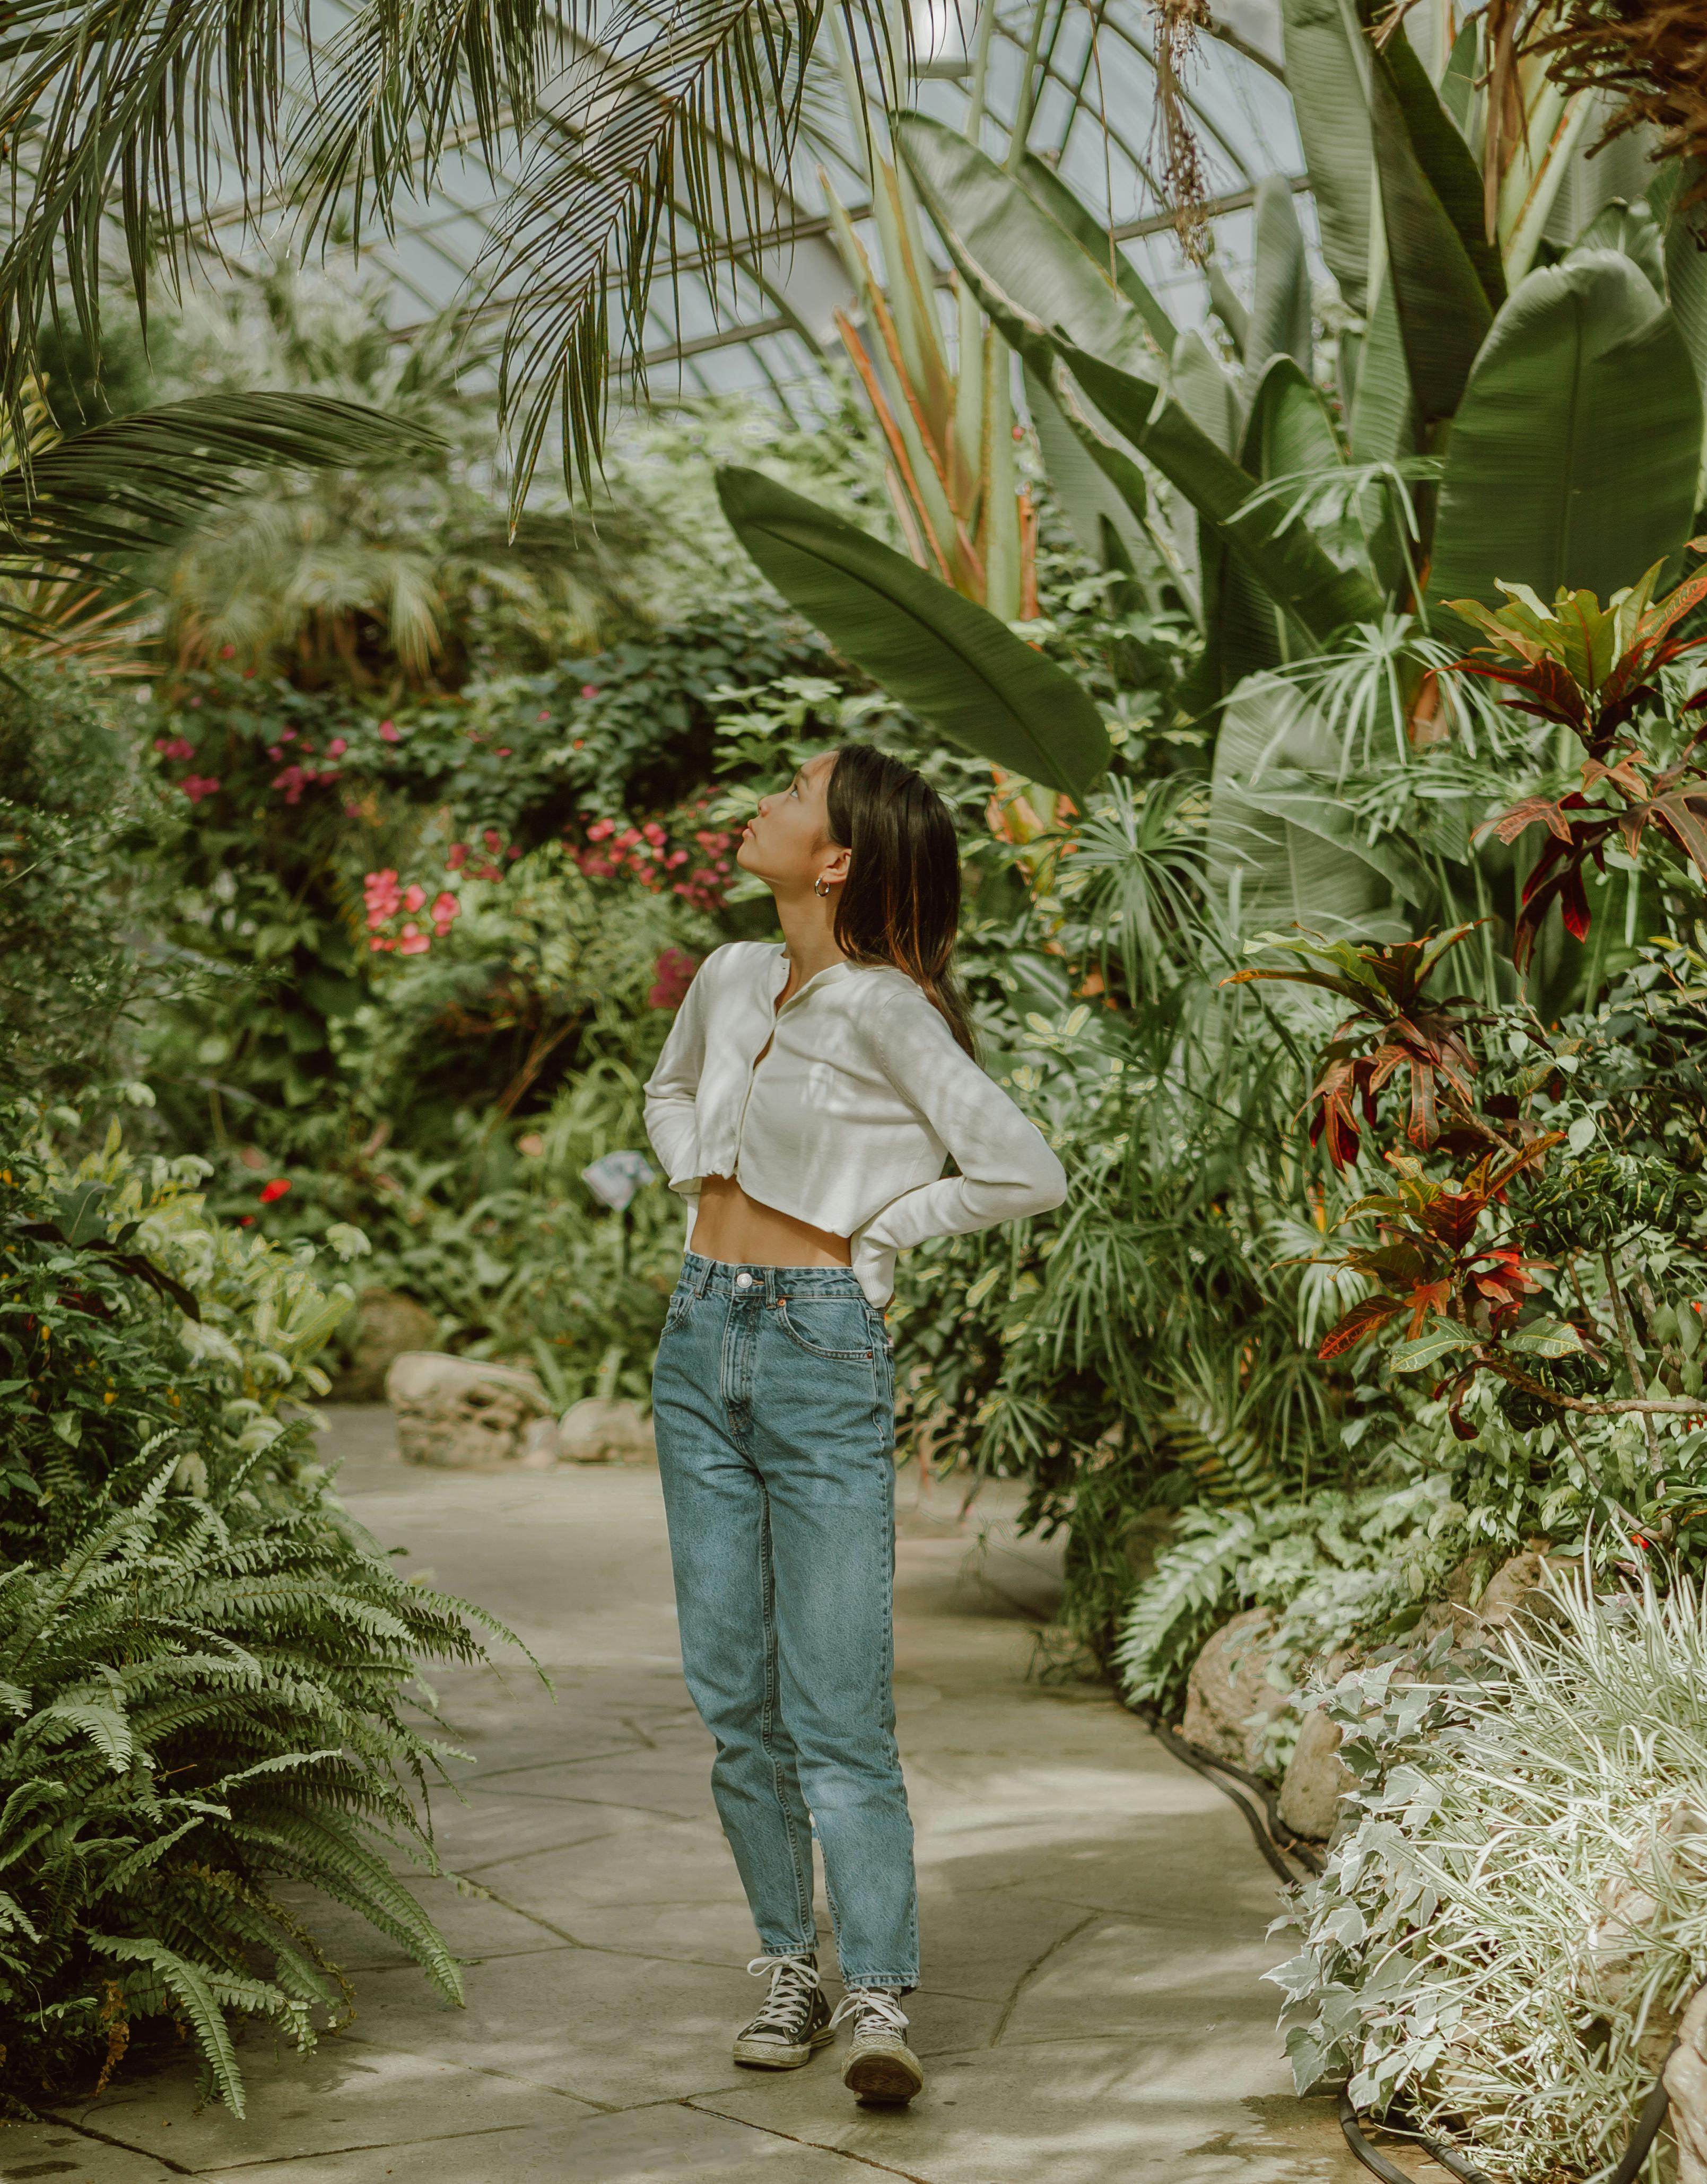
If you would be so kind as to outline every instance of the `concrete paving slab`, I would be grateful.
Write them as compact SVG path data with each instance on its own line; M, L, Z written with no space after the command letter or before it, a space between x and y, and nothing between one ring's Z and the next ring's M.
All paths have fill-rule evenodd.
M428 2138L455 2142L532 2127L563 2127L598 2115L597 2108L540 2087L405 2051L355 2046L345 2036L325 2040L308 2056L297 2056L282 2043L251 2037L241 2051L248 2092L248 2117L241 2122L220 2105L198 2106L195 2071L187 2067L114 2090L69 2114L78 2124L124 2145L158 2151L167 2131L172 2162L194 2175L264 2159L297 2164L354 2149L414 2147Z
M0 2181L41 2180L50 2184L170 2184L187 2172L127 2148L109 2146L58 2124L42 2125L0 2123Z
M679 2184L689 2176L714 2180L714 2184L854 2184L862 2171L841 2156L723 2117L669 2103L555 2127L511 2131L483 2137L438 2141L399 2149L371 2149L304 2164L265 2162L207 2172L215 2184L383 2184L386 2178L408 2179L408 2184L483 2184L499 2177L505 2184Z
M1263 1938L1276 1893L1237 1814L1096 1687L1039 1680L1035 1634L1059 1583L1052 1552L1012 1533L1018 1489L997 1482L965 1519L956 1495L902 1477L895 1607L898 1727L918 1825L925 1986L906 2005L931 2076L923 2098L902 2114L859 2111L840 2085L834 2051L794 2075L736 2072L728 2042L760 1992L742 1969L756 1946L708 1795L709 1741L683 1690L656 1474L602 1468L494 1478L410 1470L396 1457L384 1412L337 1422L331 1438L354 1451L341 1482L353 1514L443 1585L509 1619L553 1675L555 1702L525 1667L436 1672L442 1734L472 1755L434 1805L443 1880L398 1864L466 1963L466 2009L449 2008L399 1952L332 1906L311 1916L355 1979L357 2022L307 2061L254 2038L243 2048L251 2120L192 2114L183 2077L132 2081L88 2111L91 2130L120 2118L122 2149L49 2126L0 2143L0 2184L14 2160L67 2161L93 2184L157 2184L169 2174L275 2184L663 2184L696 2170L718 2184L806 2184L894 2175L938 2184L1349 2184L1356 2172L1326 2107L1291 2098L1261 1970L1281 1952Z
M1127 2040L1069 2041L935 2056L926 2094L902 2113L840 2107L832 2064L696 2098L695 2103L935 2184L1352 2184L1364 2176L1344 2148L1327 2103L1301 2103L1281 2092L1270 2054L1253 2053L1241 2041L1201 2042L1153 2040L1138 2050Z

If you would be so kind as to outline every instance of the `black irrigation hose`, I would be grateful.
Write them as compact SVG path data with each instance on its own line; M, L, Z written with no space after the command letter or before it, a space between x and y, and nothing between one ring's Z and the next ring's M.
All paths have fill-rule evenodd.
M1297 1876L1285 1864L1283 1851L1314 1875L1324 1870L1320 1853L1283 1828L1273 1791L1258 1777L1180 1737L1162 1722L1154 1707L1141 1703L1130 1708L1145 1719L1156 1738L1178 1758L1221 1791L1241 1812L1266 1862L1287 1887L1298 1886ZM1634 2184L1666 2115L1670 2103L1662 2071L1638 2115L1622 2157L1605 2184ZM1369 2144L1347 2092L1341 2092L1338 2116L1347 2146L1359 2163L1386 2184L1416 2184L1416 2180ZM1448 2145L1418 2130L1409 2134L1425 2154L1463 2184L1492 2184L1487 2176ZM1254 1791L1264 1802L1265 1818L1260 1816L1247 1797L1223 1777L1231 1777Z

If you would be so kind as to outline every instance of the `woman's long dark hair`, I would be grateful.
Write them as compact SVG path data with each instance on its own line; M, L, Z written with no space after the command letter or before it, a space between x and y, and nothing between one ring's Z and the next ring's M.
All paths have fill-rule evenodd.
M968 1011L951 967L962 900L960 864L952 818L944 800L912 767L870 745L850 743L836 750L827 790L827 814L833 842L851 851L850 870L838 903L834 938L844 955L856 963L893 965L912 978L946 1020L957 1041L969 1056L976 1053Z

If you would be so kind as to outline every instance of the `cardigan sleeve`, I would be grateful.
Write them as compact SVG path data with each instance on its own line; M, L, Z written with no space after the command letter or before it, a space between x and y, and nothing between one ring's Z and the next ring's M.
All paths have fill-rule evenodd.
M645 1086L644 1119L647 1134L672 1189L692 1196L699 1182L696 1098L706 1056L708 958L688 988L658 1061Z
M971 1232L1051 1209L1063 1203L1068 1192L1064 1168L1038 1129L956 1041L945 1020L916 987L893 996L876 1020L876 1038L883 1070L895 1089L921 1115L952 1156L961 1173L908 1190L877 1212L855 1239L856 1257L873 1264L933 1236Z

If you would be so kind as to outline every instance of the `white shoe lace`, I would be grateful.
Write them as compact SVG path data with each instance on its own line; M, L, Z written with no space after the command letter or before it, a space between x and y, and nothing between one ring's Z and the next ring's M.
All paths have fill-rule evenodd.
M890 2035L904 2041L910 2020L901 2007L899 1997L887 1990L873 1988L848 1991L836 2006L829 2023L833 2029L851 2015L856 2018L856 2037L873 2034Z
M769 1995L747 2030L750 2035L765 2031L791 2031L801 2003L810 2003L812 1994L822 1984L817 1969L803 1957L780 1955L760 1955L749 1962L747 1970L753 1976L773 1975Z

